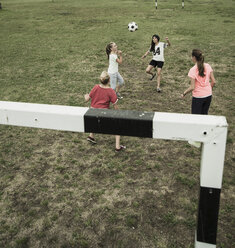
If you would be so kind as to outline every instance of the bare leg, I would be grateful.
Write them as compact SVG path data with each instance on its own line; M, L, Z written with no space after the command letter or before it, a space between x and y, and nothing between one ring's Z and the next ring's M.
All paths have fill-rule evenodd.
M118 135L115 136L116 142L116 149L120 149L120 136Z
M126 149L126 147L122 145L120 145L120 135L116 135L115 137L116 141L116 149L114 149L118 152L124 149Z
M157 88L160 88L161 74L161 68L157 68Z
M148 65L148 67L146 69L146 73L152 75L153 76L155 74L150 71L154 68L152 65Z
M121 87L120 86L119 84L116 88L116 93L118 93Z
M94 138L94 134L92 133L91 132L87 138L88 141L94 144L96 144L97 143Z

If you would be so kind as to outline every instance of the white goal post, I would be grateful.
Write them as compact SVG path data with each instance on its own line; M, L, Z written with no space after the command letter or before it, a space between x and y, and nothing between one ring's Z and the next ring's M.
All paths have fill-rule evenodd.
M195 241L195 248L216 248L217 227L219 210L220 194L222 183L227 132L228 125L225 117L221 116L203 115L197 115L173 113L152 112L127 110L91 109L84 107L77 107L57 105L38 104L14 102L0 101L0 124L18 126L59 130L78 132L88 132L108 134L117 134L126 136L143 137L158 139L193 141L197 141L202 142L201 169L200 170L200 191L198 211L197 227Z
M158 0L155 0L155 7L157 10L158 4ZM182 0L182 8L184 8L184 0Z

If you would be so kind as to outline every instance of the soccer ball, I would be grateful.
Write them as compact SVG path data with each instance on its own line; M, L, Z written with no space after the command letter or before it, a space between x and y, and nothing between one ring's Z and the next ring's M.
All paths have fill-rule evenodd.
M138 26L137 23L133 22L130 22L128 25L128 29L130 32L134 32L134 31L138 30Z

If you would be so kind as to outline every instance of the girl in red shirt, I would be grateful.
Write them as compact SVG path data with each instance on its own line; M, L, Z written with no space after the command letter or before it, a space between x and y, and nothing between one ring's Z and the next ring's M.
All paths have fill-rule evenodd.
M109 109L111 102L113 105L114 109L118 109L118 108L117 104L118 100L117 96L114 90L109 86L110 78L109 74L107 72L103 71L100 76L100 80L101 84L98 84L94 86L90 93L85 95L85 101L89 101L91 98L91 108L94 108ZM116 149L115 149L117 152L122 150L126 148L125 146L121 145L120 144L120 137L121 136L117 135L115 136L116 140ZM91 132L87 139L91 143L95 144L97 143L94 138L94 134L92 133Z

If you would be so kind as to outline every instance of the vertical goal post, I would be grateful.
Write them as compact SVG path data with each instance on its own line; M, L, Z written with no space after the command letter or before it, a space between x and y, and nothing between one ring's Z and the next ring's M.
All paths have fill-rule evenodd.
M200 175L200 191L198 208L197 227L195 238L195 248L216 248L216 242L220 195L222 183L227 132L228 125L225 116L202 115L198 115L174 113L152 112L127 110L95 109L84 107L79 107L29 103L0 101L0 124L18 126L66 131L109 134L139 137L146 137L156 139L160 139L190 141L195 141L202 142L202 149Z

